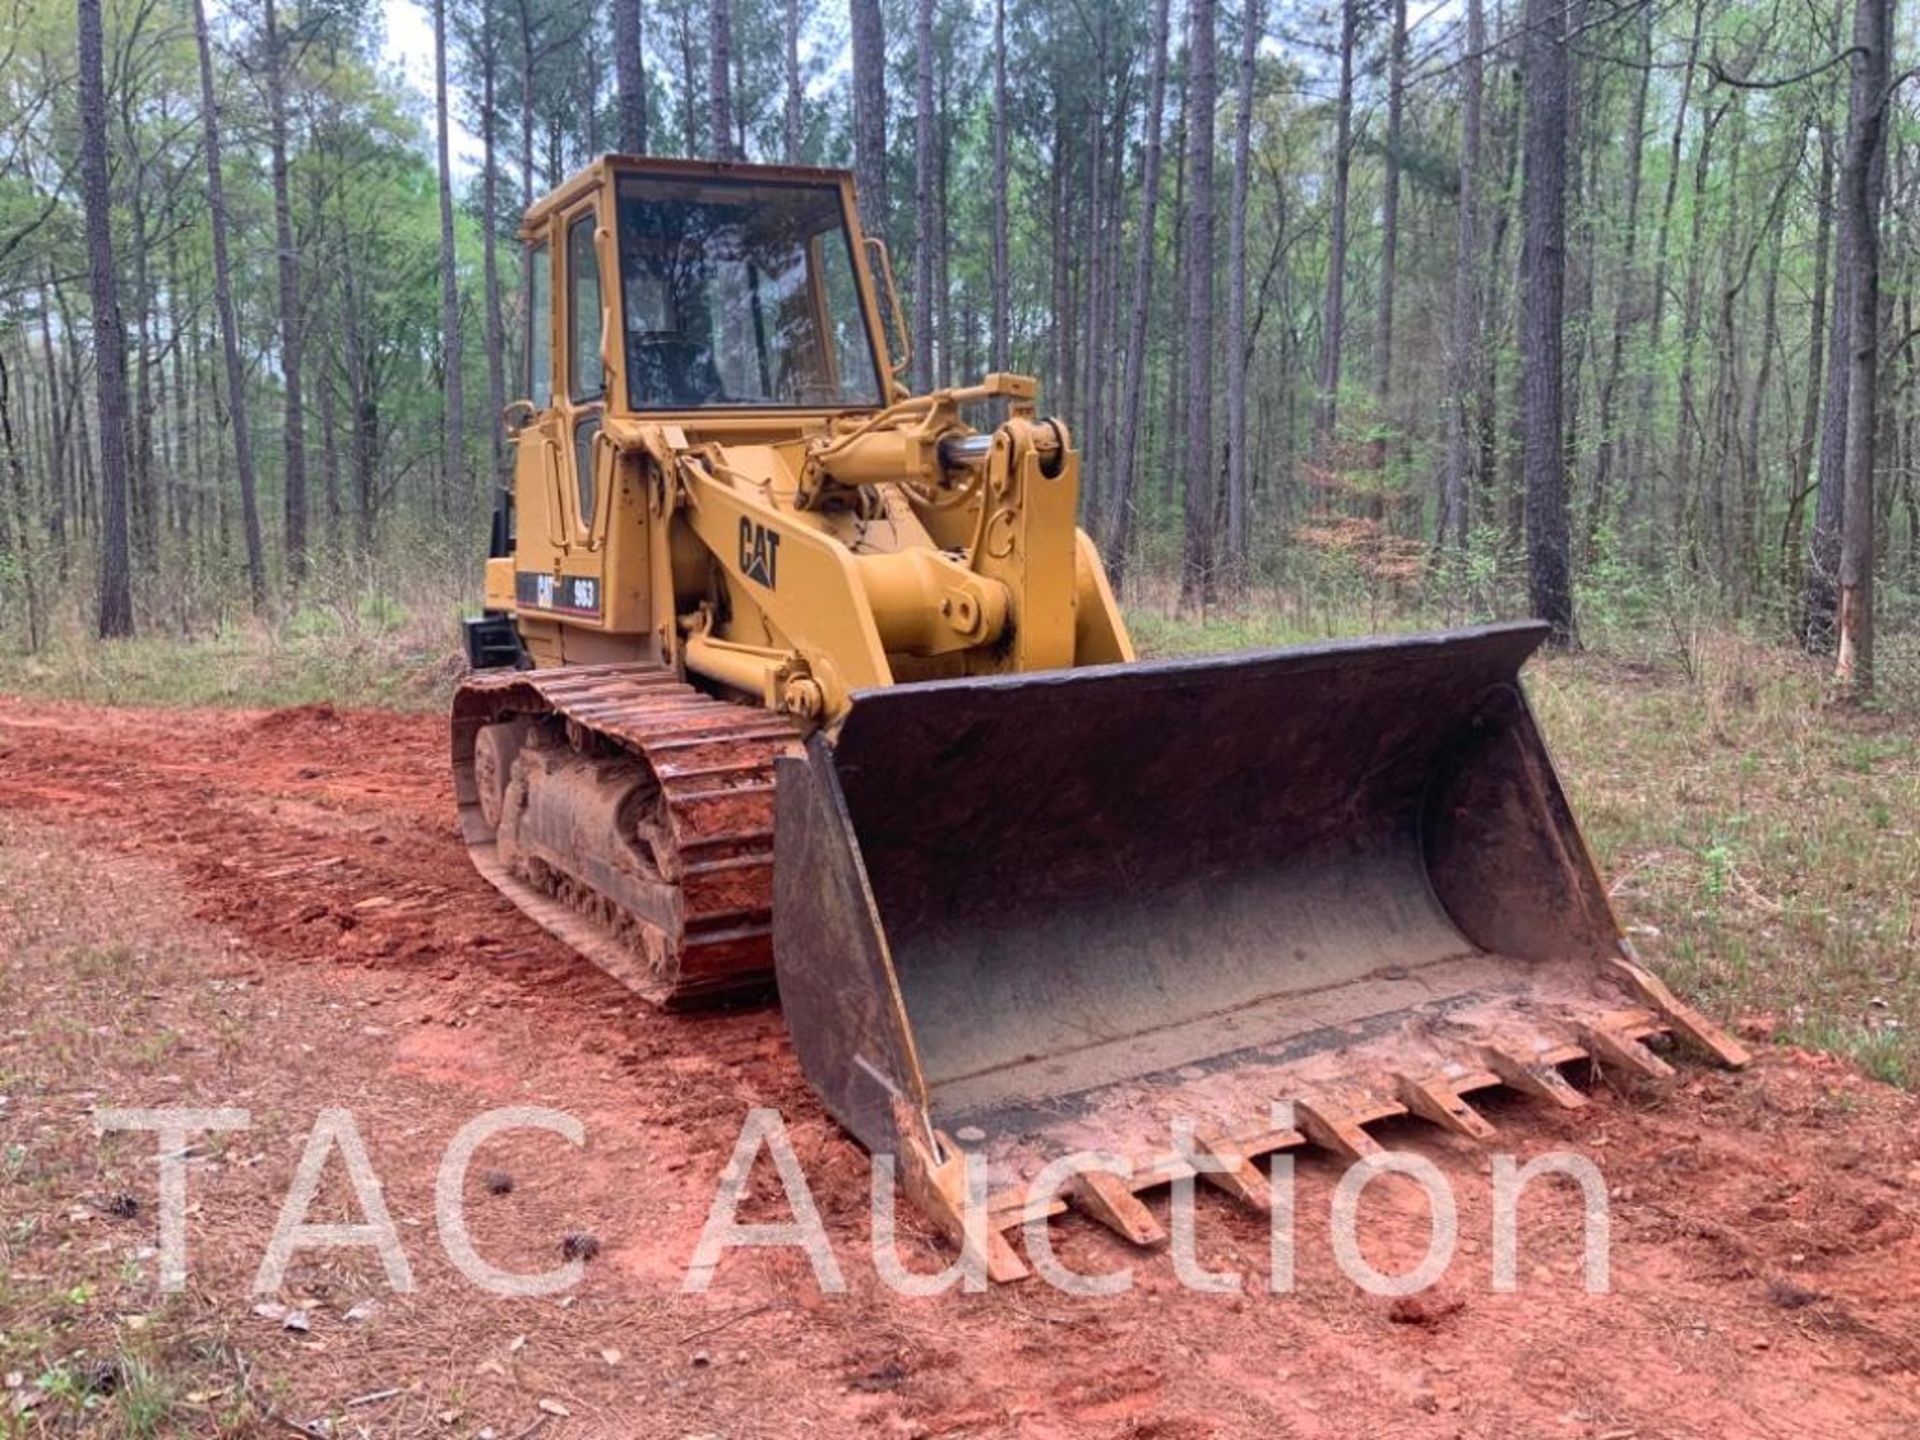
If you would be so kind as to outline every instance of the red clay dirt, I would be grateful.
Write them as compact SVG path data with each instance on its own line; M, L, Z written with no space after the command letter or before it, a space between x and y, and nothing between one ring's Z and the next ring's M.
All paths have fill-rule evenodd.
M1462 1253L1436 1293L1397 1302L1362 1295L1335 1267L1325 1221L1338 1170L1312 1156L1300 1162L1297 1290L1268 1294L1266 1227L1206 1194L1199 1200L1200 1260L1244 1277L1228 1296L1183 1289L1166 1254L1137 1254L1078 1217L1053 1227L1064 1263L1093 1273L1132 1262L1133 1288L1111 1299L1072 1299L1037 1282L914 1301L878 1280L868 1253L867 1165L800 1080L775 1007L678 1017L652 1011L524 921L473 872L455 835L442 720L314 706L270 713L93 709L0 699L0 821L0 840L86 876L105 904L149 904L187 940L179 984L244 987L222 1003L233 1032L167 1063L166 1087L116 1074L113 1102L248 1105L260 1118L257 1162L223 1167L193 1221L197 1295L249 1335L251 1363L295 1416L406 1385L355 1410L338 1434L678 1436L913 1435L1077 1437L1653 1437L1920 1436L1920 1105L1821 1058L1769 1051L1743 1076L1693 1068L1664 1096L1597 1090L1587 1111L1558 1113L1513 1097L1486 1107L1514 1155L1567 1149L1595 1162L1612 1187L1612 1293L1588 1295L1579 1283L1579 1213L1570 1188L1543 1182L1524 1201L1519 1291L1490 1291L1488 1158L1426 1126L1384 1127L1384 1140L1433 1158L1459 1194ZM326 1105L352 1106L414 1259L418 1292L382 1298L390 1344L351 1331L340 1316L380 1271L298 1262L282 1297L315 1307L314 1336L290 1337L251 1317L250 1279L312 1118ZM735 1253L704 1296L677 1293L720 1172L751 1106L781 1111L834 1242L849 1293L823 1297L795 1250ZM510 1197L468 1192L476 1244L502 1267L545 1269L563 1231L591 1231L602 1247L572 1297L498 1302L465 1286L433 1242L433 1180L440 1149L465 1120L502 1103L551 1105L582 1119L587 1145L520 1135L483 1152L519 1182ZM1364 1209L1364 1252L1388 1269L1423 1249L1426 1216L1386 1197ZM900 1248L911 1267L944 1264L943 1245L907 1216ZM786 1218L769 1166L751 1185L748 1218ZM5 1065L32 1077L34 1056L17 1045Z

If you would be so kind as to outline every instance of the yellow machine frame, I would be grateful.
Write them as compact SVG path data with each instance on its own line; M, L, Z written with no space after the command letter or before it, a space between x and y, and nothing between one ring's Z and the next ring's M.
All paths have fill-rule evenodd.
M659 662L810 724L837 724L855 691L909 679L1004 673L1134 659L1133 650L1092 542L1075 525L1080 461L1062 424L1035 418L1033 381L998 373L973 386L910 398L895 378L906 360L890 354L870 254L877 255L893 299L884 249L861 234L850 175L830 170L604 156L533 207L522 229L531 275L545 268L545 304L529 285L529 353L545 326L551 393L515 400L506 417L515 445L513 546L487 563L487 608L512 616L535 666L641 660ZM882 408L754 408L636 411L628 406L621 283L614 227L617 181L627 174L834 186L852 242L860 309L889 403ZM575 398L572 271L589 252L598 283L601 394ZM1000 401L1007 415L991 437L970 435L961 407Z

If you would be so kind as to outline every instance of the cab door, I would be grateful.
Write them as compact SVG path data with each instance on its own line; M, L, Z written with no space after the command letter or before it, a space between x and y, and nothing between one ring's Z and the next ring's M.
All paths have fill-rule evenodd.
M601 501L596 442L605 412L609 379L603 345L608 319L605 306L607 295L600 269L600 220L595 196L562 218L565 353L563 366L564 388L558 409L557 439L564 452L560 461L565 480L563 505L570 555L579 561L598 549L596 522Z
M606 402L607 376L602 350L603 315L594 201L589 198L549 226L528 248L527 415L516 435L516 497L518 513L513 599L537 662L558 664L569 654L565 631L604 625L604 529L596 530L600 497L598 437Z
M522 399L509 406L505 416L514 444L515 518L510 575L506 586L514 606L524 614L536 608L534 576L556 572L568 543L561 464L562 421L556 409L554 367L557 320L554 304L554 269L551 247L545 236L531 241L526 252L526 324Z

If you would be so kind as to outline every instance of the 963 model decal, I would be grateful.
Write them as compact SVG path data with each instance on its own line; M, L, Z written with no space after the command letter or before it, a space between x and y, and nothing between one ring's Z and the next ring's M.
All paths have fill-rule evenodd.
M546 611L597 618L601 615L601 595L597 578L588 576L555 576L549 573L517 572L516 577L516 600L520 606Z

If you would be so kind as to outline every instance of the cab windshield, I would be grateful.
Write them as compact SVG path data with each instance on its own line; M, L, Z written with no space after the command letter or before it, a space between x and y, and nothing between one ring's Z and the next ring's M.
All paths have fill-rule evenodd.
M625 175L618 180L618 227L629 405L634 410L686 409L722 406L869 407L879 404L880 380L855 277L852 245L838 187L829 185Z

